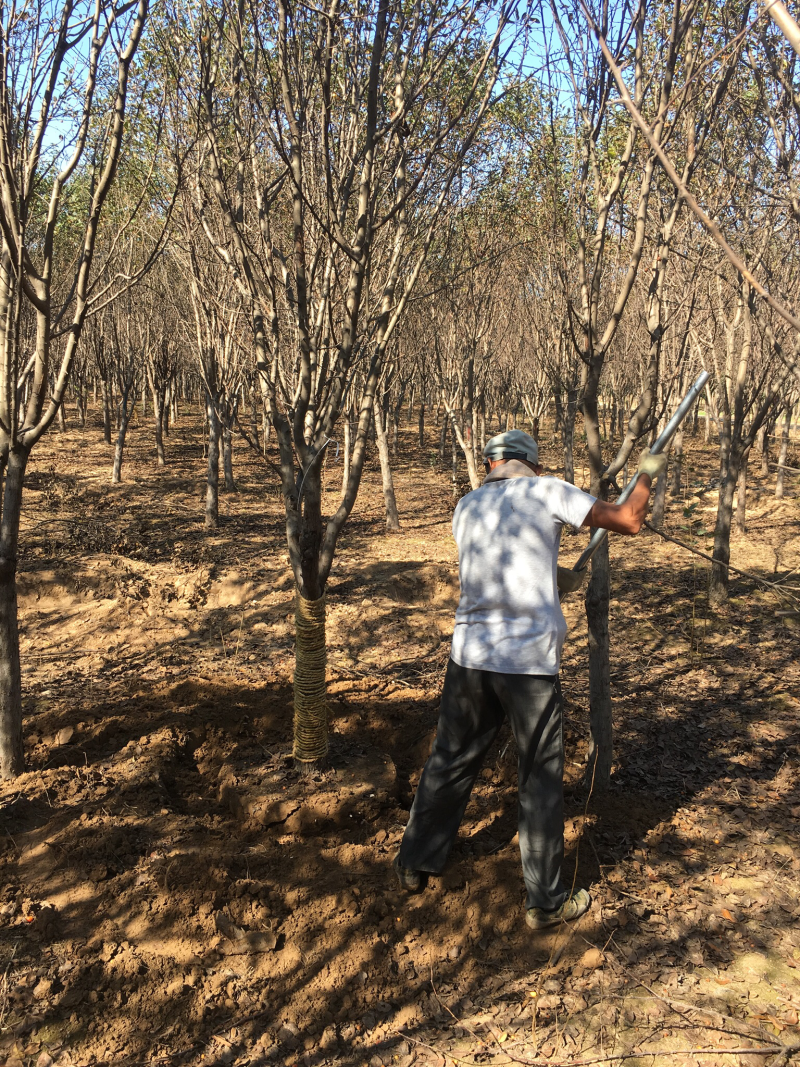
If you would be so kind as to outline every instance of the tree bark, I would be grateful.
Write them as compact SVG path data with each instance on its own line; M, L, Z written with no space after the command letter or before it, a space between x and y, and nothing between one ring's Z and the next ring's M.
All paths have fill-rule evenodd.
M18 535L21 512L23 483L28 454L24 449L19 448L10 452L8 457L3 494L2 525L0 529L0 777L6 779L16 777L24 771L24 757L22 727L22 704L16 581Z
M563 430L564 464L564 477L567 482L574 484L575 480L574 465L574 442L575 422L577 410L577 388L570 388L567 395L567 403L562 422Z
M165 466L165 456L163 434L163 413L164 405L163 396L162 398L154 388L153 393L154 425L157 459L157 466Z
M560 389L555 389L553 393L555 406L554 427L554 433L563 432L564 416L564 411L562 398Z
M443 413L442 422L440 427L439 444L439 463L444 466L446 459L447 433L450 422L448 413L446 411Z
M215 401L210 397L207 405L208 417L208 442L207 483L205 503L205 515L204 526L208 531L218 528L219 512L219 463L220 441L220 426Z
M771 428L769 422L765 422L761 428L758 435L758 443L761 459L761 474L764 478L769 476L769 459L770 455L769 444Z
M386 514L386 528L388 532L396 532L400 530L400 522L397 506L390 460L389 445L385 422L387 415L383 410L377 395L373 403L373 420L376 433Z
M651 518L651 522L655 527L660 529L663 525L665 512L666 497L668 478L666 470L663 475L658 478L655 490Z
M588 629L590 722L591 735L586 778L588 784L601 791L608 787L611 773L613 746L613 732L609 658L610 644L608 613L610 597L610 574L608 540L606 538L592 558L592 572L585 598Z
M746 454L741 463L738 475L737 484L736 530L739 535L746 535L746 519L747 485L748 455Z
M136 398L131 398L130 389L125 386L120 403L118 416L119 420L119 426L117 434L112 471L112 484L119 484L121 480L121 468L123 460L125 442L130 416L130 409Z
M673 497L677 497L681 494L682 476L683 450L683 430L679 428L673 439L673 444L670 493Z
M222 448L224 480L225 490L229 492L237 492L237 487L234 479L233 470L233 460L232 456L233 448L233 436L230 422L226 419L223 425L222 432Z
M730 560L730 537L733 513L733 501L738 478L739 456L732 448L724 475L721 480L714 539L713 558L719 561L712 564L709 599L712 606L719 607L727 603L729 574L727 565Z
M418 436L420 449L424 449L425 445L425 406L423 400L420 399L418 418Z
M109 445L112 443L112 407L108 384L105 379L101 379L102 406L103 416L103 438L105 443Z
M343 463L342 486L342 497L346 492L350 476L351 458L351 425L349 415L343 417Z
M785 489L785 468L788 458L788 449L793 405L790 402L786 407L781 435L775 491L775 498L780 499L784 497Z

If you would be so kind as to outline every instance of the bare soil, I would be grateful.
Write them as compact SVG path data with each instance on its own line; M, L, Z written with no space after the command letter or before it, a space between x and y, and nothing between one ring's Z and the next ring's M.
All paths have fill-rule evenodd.
M633 540L613 538L612 663L618 753L611 788L603 794L584 785L588 730L585 620L579 596L566 603L571 632L561 676L567 704L567 878L590 888L594 906L575 928L536 935L524 926L524 892L516 848L515 744L505 731L477 784L447 871L416 898L398 893L389 869L433 734L458 589L449 479L410 429L402 431L396 465L402 533L386 536L378 470L370 468L342 539L328 593L331 767L313 780L299 780L291 764L292 585L286 562L280 497L270 468L240 445L235 458L238 492L222 496L220 530L202 531L204 472L200 427L188 413L167 439L168 467L157 469L149 424L132 427L121 487L109 485L111 456L93 412L91 426L48 436L33 458L27 484L19 583L28 772L0 787L0 1057L10 1067L57 1064L361 1064L592 1063L635 1052L629 1063L765 1064L800 1042L800 926L798 625L796 600L735 576L728 610L708 610L706 563L648 532ZM733 563L773 582L800 566L800 512L796 474L782 503L754 470L747 536L733 541ZM690 441L684 492L669 504L666 530L707 552L715 512L714 450ZM569 564L586 542L585 534L564 536L561 555ZM325 484L333 505L342 468L329 455ZM544 436L542 452L557 473L557 447Z

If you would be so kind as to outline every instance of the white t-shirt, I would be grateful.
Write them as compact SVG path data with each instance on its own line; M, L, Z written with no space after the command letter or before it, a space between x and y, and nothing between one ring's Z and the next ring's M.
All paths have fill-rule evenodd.
M568 628L557 597L556 572L561 530L565 524L580 527L596 499L568 482L551 477L516 477L498 480L498 468L484 485L462 498L453 515L453 532L459 552L460 599L456 613L451 657L460 666L513 674L554 675L558 674L561 651Z

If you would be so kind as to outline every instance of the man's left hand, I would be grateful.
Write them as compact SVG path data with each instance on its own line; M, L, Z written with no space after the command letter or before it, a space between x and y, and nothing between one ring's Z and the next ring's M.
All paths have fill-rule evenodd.
M586 569L577 571L557 566L557 587L560 593L571 593L575 592L580 588L584 581L587 573Z

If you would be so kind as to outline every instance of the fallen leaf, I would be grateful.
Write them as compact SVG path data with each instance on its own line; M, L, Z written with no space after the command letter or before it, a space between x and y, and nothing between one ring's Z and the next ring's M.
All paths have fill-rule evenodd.
M720 913L723 918L732 923L736 922L734 917L728 909L722 909Z
M579 960L579 965L587 970L593 970L599 967L603 964L605 958L603 953L598 948L589 948Z

